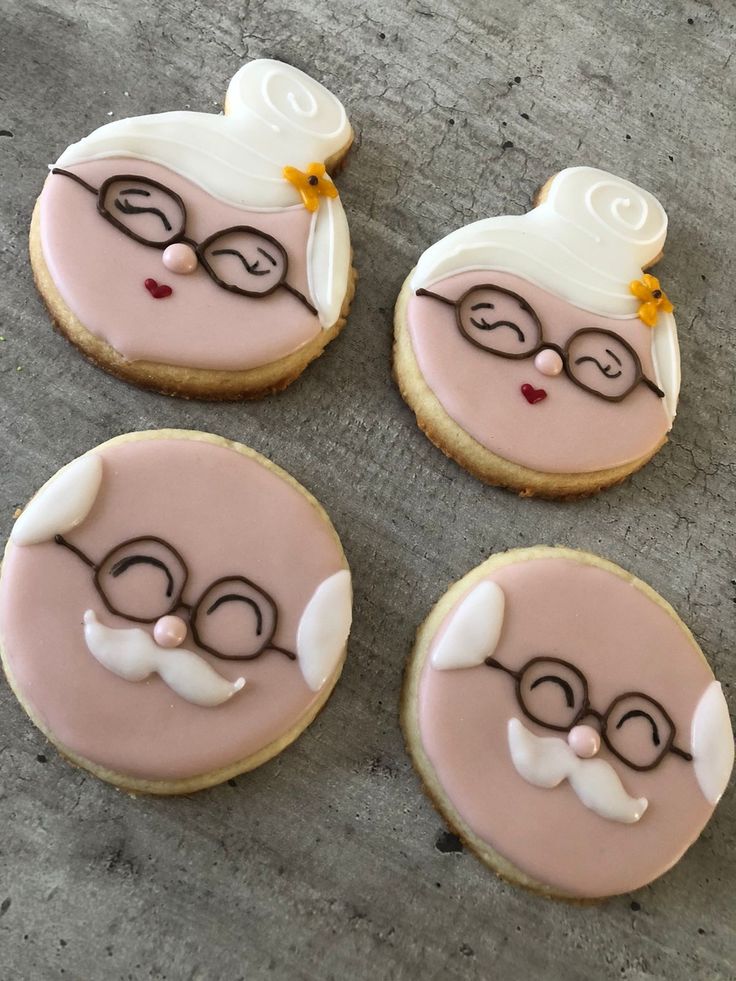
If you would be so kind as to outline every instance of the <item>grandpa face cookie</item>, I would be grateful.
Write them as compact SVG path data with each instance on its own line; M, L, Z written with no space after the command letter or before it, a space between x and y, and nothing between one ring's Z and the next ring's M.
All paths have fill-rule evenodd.
M497 554L463 578L441 599L419 631L406 674L401 719L411 755L429 793L447 819L486 864L507 879L548 895L569 898L598 898L633 890L652 881L672 866L700 834L726 786L735 755L726 699L692 636L671 607L648 586L620 568L593 555L562 548L535 547Z
M208 786L261 764L294 740L322 707L341 673L351 616L350 574L337 536L322 508L293 478L250 449L209 434L173 430L125 434L97 447L59 471L35 496L14 524L0 575L0 643L6 676L31 719L70 760L121 787L159 793L184 793Z
M34 211L29 248L37 284L58 328L93 361L126 380L171 394L219 399L257 396L283 387L296 378L343 326L353 291L349 229L337 189L327 171L336 169L354 138L344 108L335 96L306 74L279 61L256 60L241 67L228 86L224 115L177 111L113 121L66 149L51 169Z
M642 466L664 444L675 415L680 381L679 352L672 306L655 278L642 272L662 255L668 217L655 197L625 180L592 168L578 167L559 172L543 189L536 207L526 215L487 218L453 232L425 252L403 286L395 314L395 373L404 398L415 412L419 425L445 453L482 479L531 495L558 497L587 495L619 481Z

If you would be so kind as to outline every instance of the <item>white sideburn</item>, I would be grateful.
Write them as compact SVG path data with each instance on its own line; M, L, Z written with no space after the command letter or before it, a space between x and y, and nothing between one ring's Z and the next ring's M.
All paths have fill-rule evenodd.
M141 682L155 672L177 694L191 703L207 707L217 706L228 700L245 686L245 679L241 676L233 683L219 675L202 657L193 652L180 647L169 649L159 647L149 633L140 628L111 628L101 624L93 610L87 610L84 615L84 634L88 649L100 664L118 676L132 682Z
M473 588L460 603L432 653L431 662L433 668L442 670L474 667L483 663L485 659L493 654L498 643L503 625L505 602L504 593L494 581L483 581Z
M103 470L101 458L94 454L88 454L73 461L59 471L43 486L25 508L14 524L9 540L18 545L33 545L52 540L56 534L65 534L80 524L87 516L93 505L99 490Z
M720 683L714 679L706 689L699 701L694 714L691 729L691 749L696 777L704 797L713 805L717 803L727 786L734 763L734 742L727 704Z
M309 601L302 615L297 632L297 658L304 679L312 691L319 691L334 672L345 649L352 621L352 593L350 572L345 569L334 574L320 584Z
M556 737L538 737L526 728L518 718L511 718L508 723L508 741L512 762L520 776L534 786L549 789L556 787L566 779L582 804L603 818L614 821L629 824L638 822L647 809L648 799L629 797L617 773L608 762L600 758L580 759L562 738Z

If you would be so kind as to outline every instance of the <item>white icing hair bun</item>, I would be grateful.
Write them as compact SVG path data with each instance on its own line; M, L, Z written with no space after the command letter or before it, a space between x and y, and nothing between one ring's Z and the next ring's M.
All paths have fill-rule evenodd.
M550 181L542 204L525 215L495 217L475 222L450 234L421 255L412 283L412 288L427 287L452 274L485 269L516 273L582 308L605 317L621 318L636 317L639 303L629 290L630 281L641 278L643 268L652 263L662 251L667 231L667 215L654 195L621 178L595 168L577 167L563 170Z
M283 208L300 203L296 189L282 178L283 166L306 167L310 162L324 162L349 145L353 134L343 106L327 89L300 70L277 61L263 59L244 65L231 80L226 97L226 116L184 110L122 119L106 124L64 151L55 165L62 167L108 157L132 157L158 163L189 179L220 200L235 206L257 208Z

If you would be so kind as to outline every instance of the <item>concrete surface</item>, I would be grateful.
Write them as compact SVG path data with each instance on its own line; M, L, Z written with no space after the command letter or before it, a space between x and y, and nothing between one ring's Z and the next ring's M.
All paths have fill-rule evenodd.
M682 612L726 686L736 679L734 636L734 207L734 4L704 0L532 0L487 3L459 0L233 2L0 0L0 240L2 413L0 531L5 537L15 508L66 460L118 431L167 425L202 428L245 441L289 470L322 500L341 534L356 580L356 620L347 669L325 712L293 748L255 773L186 800L134 800L64 764L27 720L4 683L0 685L0 977L4 979L109 979L516 979L709 981L735 977L736 794L728 794L702 838L668 876L637 894L585 909L543 901L496 881L472 856L452 850L404 752L396 715L402 665L416 626L449 583L496 549L543 541L594 549L646 579ZM229 77L247 59L267 55L289 61L325 80L349 108L358 139L339 184L352 229L360 282L347 331L292 389L260 403L222 406L165 399L118 383L87 363L51 329L32 282L26 249L27 224L47 166L66 145L111 118L175 108L218 109ZM524 211L538 185L557 169L576 162L603 166L656 191L672 217L661 277L678 306L685 383L672 440L651 465L624 486L588 502L562 505L525 501L478 484L434 449L416 428L390 378L391 309L406 272L426 245L462 223L493 213Z

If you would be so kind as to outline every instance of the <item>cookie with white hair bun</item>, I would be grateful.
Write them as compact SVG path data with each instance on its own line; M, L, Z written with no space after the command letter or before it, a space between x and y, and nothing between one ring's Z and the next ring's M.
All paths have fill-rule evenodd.
M407 667L402 696L402 725L409 751L430 797L446 819L479 858L503 878L548 896L576 900L593 900L641 888L671 868L701 833L728 783L734 762L733 735L724 694L692 635L670 605L642 581L612 563L586 552L539 546L494 555L448 589L421 626Z
M304 72L277 61L262 59L243 65L228 85L224 115L187 111L174 111L112 121L66 149L52 167L34 211L29 242L35 280L57 328L92 361L127 381L172 395L218 399L254 398L286 387L343 328L355 287L348 223L334 179L354 136L344 107L332 93Z
M0 575L0 651L7 679L29 717L69 760L123 789L161 794L187 793L215 784L262 764L294 741L324 705L341 673L351 621L351 577L337 534L317 501L288 474L249 448L203 432L165 430L121 435L69 463L45 484L15 520Z
M676 413L680 381L680 361L673 306L656 278L644 271L661 258L667 227L666 211L652 194L614 175L585 166L563 170L546 183L533 210L524 215L486 218L452 232L427 250L405 281L395 308L394 370L401 392L428 438L478 478L532 496L570 498L588 495L619 482L645 464L665 443Z

